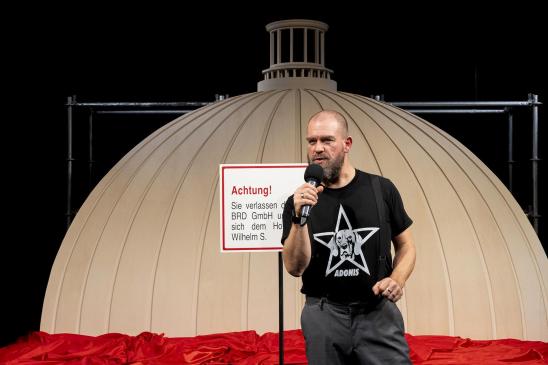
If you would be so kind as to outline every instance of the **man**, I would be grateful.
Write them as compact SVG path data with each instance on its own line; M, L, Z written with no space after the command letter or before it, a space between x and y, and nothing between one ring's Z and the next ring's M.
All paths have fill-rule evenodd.
M284 263L291 276L302 276L303 285L301 290L306 296L306 303L301 316L301 323L306 343L307 358L311 365L362 364L410 364L408 347L404 337L403 319L395 303L402 297L404 284L412 272L415 261L415 247L409 230L412 220L406 215L400 195L390 180L357 170L351 165L348 155L352 146L352 139L349 135L347 121L339 112L326 110L315 114L309 121L306 138L308 162L320 165L324 170L323 184L317 187L307 183L298 187L286 203L283 216L284 229L282 238ZM303 223L300 216L301 210L304 205L312 206L308 220ZM394 243L395 251L393 267L390 250L390 239Z

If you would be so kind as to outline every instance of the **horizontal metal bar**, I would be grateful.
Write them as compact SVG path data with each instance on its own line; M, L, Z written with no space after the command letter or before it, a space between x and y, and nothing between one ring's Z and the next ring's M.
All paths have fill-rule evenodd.
M530 101L489 101L473 102L469 101L457 102L394 102L384 101L387 103L400 107L500 107L523 106L530 106L534 103Z
M194 110L100 110L95 113L99 114L184 114L192 111Z
M406 111L417 114L500 114L508 112L504 109L405 109Z
M65 106L88 107L143 107L147 108L152 107L175 107L198 106L203 106L211 104L213 102L195 102L190 102L76 102L69 104L68 102Z

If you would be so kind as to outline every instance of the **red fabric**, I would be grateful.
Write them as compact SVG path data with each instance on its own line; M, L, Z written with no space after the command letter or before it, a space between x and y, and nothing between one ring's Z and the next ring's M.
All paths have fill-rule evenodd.
M406 333L406 338L410 348L410 353L413 364L429 365L464 364L480 364L484 365L507 364L525 364L529 365L538 364L548 364L548 343L539 341L522 341L514 339L490 340L478 340L464 339L459 337L441 336L413 336Z
M42 332L35 332L11 345L0 349L0 364L72 364L85 365L128 364L231 364L239 365L278 364L278 334L268 333L260 336L254 331L239 332L201 336L189 338L167 338L162 335L145 332L137 336L131 336L113 333L96 337L70 334L49 334ZM412 363L421 365L472 364L548 364L548 343L537 341L523 341L512 339L481 341L445 336L419 336L405 335L410 346ZM304 340L300 330L285 331L285 364L307 364L304 349Z
M12 345L0 349L0 363L4 364L79 364L83 365L124 364L236 364L241 365L272 364L278 363L278 335L270 333L260 336L254 331L239 332L201 336L189 338L168 338L161 335L144 332L137 336L131 336L113 333L95 337L71 334L49 334L42 332L36 332ZM285 364L307 364L304 352L304 340L300 331L286 331L284 344L285 352Z

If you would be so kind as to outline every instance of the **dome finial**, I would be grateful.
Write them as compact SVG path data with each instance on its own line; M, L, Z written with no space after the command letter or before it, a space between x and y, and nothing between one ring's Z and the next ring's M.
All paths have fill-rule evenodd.
M273 22L266 25L266 29L270 34L270 68L263 70L264 80L258 83L258 91L294 88L308 88L325 89L337 91L337 83L331 79L333 71L325 67L325 33L328 29L328 25L319 21L299 19L292 19Z

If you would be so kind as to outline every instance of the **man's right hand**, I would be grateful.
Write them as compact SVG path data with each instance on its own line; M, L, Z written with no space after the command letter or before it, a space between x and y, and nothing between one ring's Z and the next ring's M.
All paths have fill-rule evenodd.
M304 183L304 184L298 187L293 195L293 199L295 211L297 216L301 216L301 210L304 205L308 205L313 206L317 204L318 200L318 196L324 189L323 185L319 185L317 188L308 183Z

